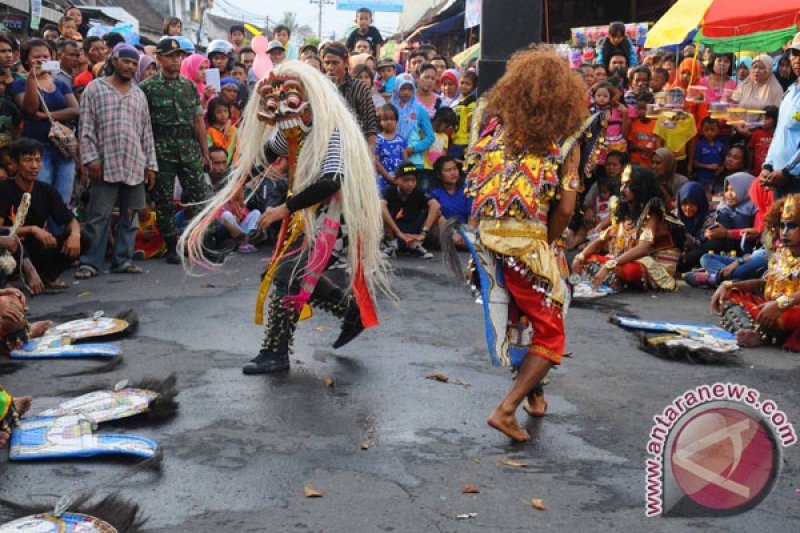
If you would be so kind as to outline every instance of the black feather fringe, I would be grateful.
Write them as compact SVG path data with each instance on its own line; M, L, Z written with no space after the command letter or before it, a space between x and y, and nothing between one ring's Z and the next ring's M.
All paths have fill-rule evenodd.
M92 503L93 496L92 492L85 492L79 496L67 510L67 512L83 514L101 519L116 528L119 533L143 533L146 519L140 516L140 510L139 505L124 499L117 493L113 493L98 501ZM52 512L55 504L37 503L23 504L0 498L0 512L6 521L33 515Z
M695 349L679 345L668 346L665 341L669 338L680 339L681 337L677 335L649 335L644 332L639 332L639 347L643 350L656 356L662 359L683 362L687 362L692 364L713 365L738 365L742 363L739 357L736 353L723 353L707 349Z
M173 417L178 411L179 403L176 398L178 393L176 373L172 373L166 378L162 380L151 377L144 378L138 382L134 383L129 383L126 387L144 389L158 393L158 397L150 403L147 415L151 420L157 420L161 421Z

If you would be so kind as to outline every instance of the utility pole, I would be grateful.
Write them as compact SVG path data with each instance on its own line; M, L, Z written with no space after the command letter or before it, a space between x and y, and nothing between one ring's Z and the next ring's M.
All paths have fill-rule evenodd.
M332 5L334 2L334 0L309 0L309 3L318 5L318 31L317 36L320 41L322 40L322 21L323 5Z

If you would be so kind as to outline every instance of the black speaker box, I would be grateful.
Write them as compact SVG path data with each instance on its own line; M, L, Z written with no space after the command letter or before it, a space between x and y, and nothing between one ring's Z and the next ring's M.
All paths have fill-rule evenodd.
M481 59L478 66L479 81L478 86L480 94L490 88L501 77L505 70L505 63L516 50L527 48L530 44L542 41L543 14L543 0L482 0L482 15L480 35L481 49Z

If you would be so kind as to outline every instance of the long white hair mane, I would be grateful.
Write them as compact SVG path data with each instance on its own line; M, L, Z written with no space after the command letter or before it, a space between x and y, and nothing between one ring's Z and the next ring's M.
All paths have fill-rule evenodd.
M334 128L339 130L341 154L345 169L341 181L342 214L347 227L349 272L355 273L359 259L372 297L379 291L392 296L388 281L388 268L380 253L380 242L383 235L383 224L372 156L363 134L352 112L334 84L319 71L297 60L278 65L273 71L276 75L287 76L299 80L304 87L312 112L312 127L306 136L299 154L291 192L295 194L303 190L321 177L321 169ZM243 122L239 135L239 158L224 188L216 194L186 228L179 240L180 257L184 257L184 250L188 252L189 262L184 261L184 268L188 271L195 262L213 270L215 264L207 260L204 253L203 238L217 211L230 201L235 194L249 179L254 168L268 166L264 147L278 129L258 120L260 95L253 93L243 112ZM306 246L315 233L315 215L313 209L304 209Z

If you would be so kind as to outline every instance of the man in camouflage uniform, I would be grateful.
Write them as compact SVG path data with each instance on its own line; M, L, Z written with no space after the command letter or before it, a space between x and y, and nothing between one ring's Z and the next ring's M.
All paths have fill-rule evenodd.
M175 175L179 179L183 192L182 200L189 204L206 201L210 193L203 174L203 164L208 165L209 157L202 106L197 89L192 82L179 76L180 66L185 54L176 39L166 38L159 42L156 51L161 68L160 73L143 82L140 87L147 97L155 143L159 171L152 193L152 198L156 205L157 223L160 232L167 244L166 262L179 265L180 259L176 252L177 234L173 201Z

